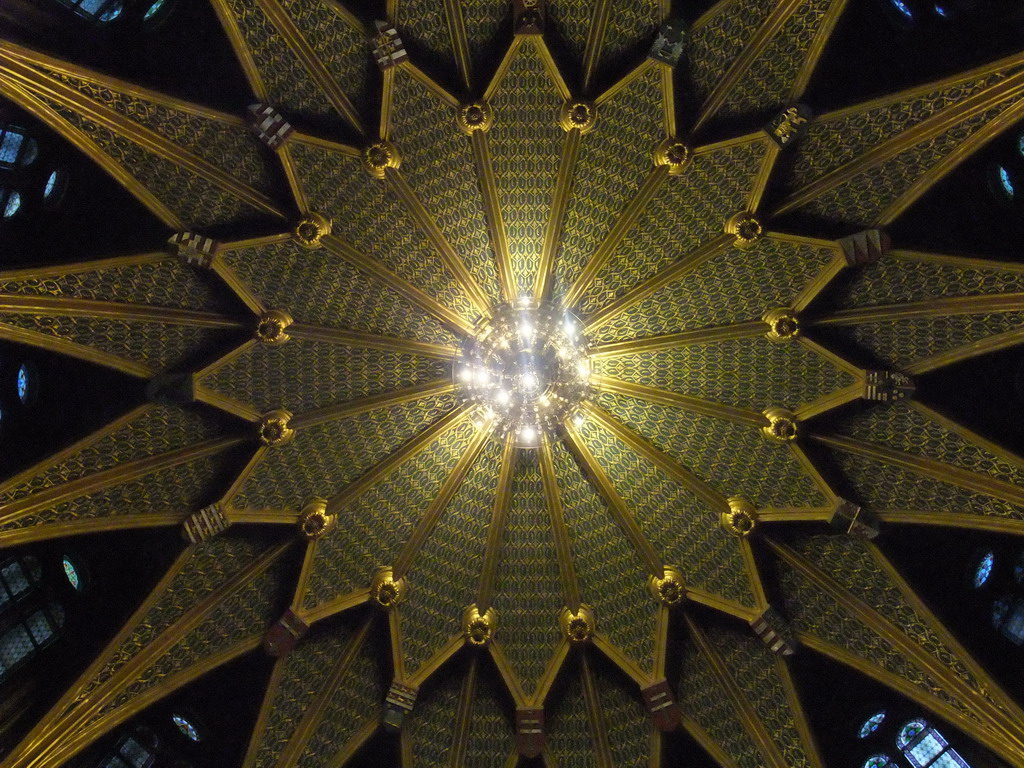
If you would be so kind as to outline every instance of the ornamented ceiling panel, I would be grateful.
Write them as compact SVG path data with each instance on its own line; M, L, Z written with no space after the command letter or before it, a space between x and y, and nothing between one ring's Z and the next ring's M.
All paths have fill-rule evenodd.
M547 766L662 765L666 732L680 727L723 768L822 766L788 654L815 652L889 687L1015 765L1024 765L1024 714L920 601L870 538L913 523L1024 533L1023 461L918 401L915 378L1024 342L1021 268L952 254L921 253L880 231L957 165L1024 114L1021 55L949 79L816 117L796 106L846 5L842 0L720 1L685 32L663 2L550 0L538 3L392 0L379 24L347 0L211 0L252 89L235 100L260 105L239 115L221 114L7 43L0 54L0 93L42 120L144 204L169 230L165 253L80 254L81 264L0 273L0 337L103 365L145 382L149 402L0 486L0 544L31 543L92 531L180 526L183 553L117 637L8 758L10 768L61 764L164 696L246 652L276 656L243 766L347 766L376 738L392 739L404 768L414 765L506 765L542 755ZM551 312L574 347L584 393L551 428L515 421L474 396L493 373L527 389L561 370L553 358L534 371L517 358L509 371L457 370L456 354L504 317ZM835 241L774 219L789 212L812 213L849 235ZM505 340L531 359L535 329L519 323ZM697 104L676 99L675 82L694 84Z

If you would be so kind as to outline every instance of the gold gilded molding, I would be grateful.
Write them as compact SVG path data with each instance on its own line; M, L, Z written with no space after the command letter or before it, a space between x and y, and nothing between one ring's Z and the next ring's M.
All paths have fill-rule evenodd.
M290 411L279 409L264 414L257 425L257 433L260 443L268 447L280 447L293 439L295 432L289 423L293 415Z
M578 609L563 608L559 616L559 623L565 637L573 644L582 644L590 641L595 631L595 620L593 610L585 604L580 604Z
M327 512L327 500L322 498L312 498L304 507L299 517L298 524L299 535L307 541L315 541L330 532L335 526L337 522L337 516Z
M576 130L583 134L590 132L595 127L597 120L597 108L593 102L578 100L566 100L562 106L558 119L559 125L567 132Z
M320 247L322 237L331 233L332 225L331 219L317 212L308 211L296 224L293 230L293 235L297 242L305 248L312 249Z
M292 325L293 320L290 314L282 310L270 310L260 315L254 329L254 337L259 343L270 345L281 345L290 339L287 329Z
M362 150L361 159L364 170L372 177L379 180L385 179L387 169L397 170L401 165L401 157L397 148L394 144L386 140L380 139L369 144Z
M729 497L728 502L728 510L721 513L720 519L721 527L729 533L744 538L754 531L757 524L757 512L755 507L749 502L739 497Z
M792 340L799 336L802 330L799 315L792 310L785 308L777 308L766 312L762 317L763 321L768 325L768 332L764 335L773 342L782 342Z
M798 432L797 421L795 414L787 409L779 407L772 407L764 411L763 415L768 423L761 428L762 434L774 442L785 443L796 440Z
M684 603L686 599L686 593L685 580L680 570L673 566L665 565L664 570L664 575L660 577L652 575L648 577L648 588L654 600L666 608L674 608Z
M392 568L388 566L381 566L374 574L370 584L370 598L382 609L391 610L407 598L409 590L408 581L403 577L395 578Z
M497 613L493 607L489 607L482 614L476 604L466 607L463 616L463 632L466 642L472 646L483 647L489 645L497 628Z
M461 105L456 112L456 124L461 132L467 135L471 135L475 132L487 132L494 123L494 113L489 103L483 100L478 100Z

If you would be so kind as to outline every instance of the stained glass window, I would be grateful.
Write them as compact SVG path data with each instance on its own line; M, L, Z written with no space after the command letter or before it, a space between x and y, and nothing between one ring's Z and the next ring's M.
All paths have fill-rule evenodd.
M934 4L934 10L937 15L943 18L949 18L949 12L947 8L941 4Z
M56 190L57 184L59 178L58 171L54 170L49 176L45 184L43 193L44 199L50 199Z
M1015 195L1015 186L1008 170L1008 169L1003 166L999 166L997 172L1000 186L1004 194L1009 198L1013 198Z
M995 556L993 552L989 551L982 555L975 570L973 582L975 588L980 588L986 584L990 578L995 561Z
M863 768L897 768L889 756L885 754L877 754L868 758L863 765Z
M123 6L120 4L115 4L109 8L99 17L99 21L104 23L112 21L120 16L123 10Z
M143 17L143 21L149 21L155 17L161 10L166 3L166 0L155 0L146 11Z
M914 19L914 12L905 0L889 0L892 7L903 17L909 21Z
M0 132L0 163L12 167L16 164L25 136L19 132L9 129L5 129Z
M18 396L22 403L27 403L31 395L32 379L32 374L27 364L22 364L18 370L16 383Z
M16 191L11 191L7 197L6 203L4 207L3 214L3 218L9 218L13 216L17 213L21 206L22 199L20 194ZM0 200L3 196L3 191L0 189Z
M178 729L185 737L194 742L199 742L201 738L199 731L188 719L181 715L176 714L172 716L172 720Z
M1002 623L1001 632L1006 638L1018 645L1024 645L1024 600L1017 598L1009 609Z
M120 16L124 8L124 0L61 0L66 4L70 6L75 12L84 17L104 23L112 21Z
M868 718L860 727L859 734L859 738L866 738L877 731L885 719L886 715L884 711L880 711Z
M927 728L927 723L923 720L917 719L904 724L899 733L897 740L897 746L901 749L905 749L915 737Z
M896 743L914 768L971 768L956 751L950 748L945 738L933 727L923 720L917 719L906 723L901 730Z
M82 589L82 581L77 569L68 556L64 556L62 560L62 566L66 577L72 588L78 591Z

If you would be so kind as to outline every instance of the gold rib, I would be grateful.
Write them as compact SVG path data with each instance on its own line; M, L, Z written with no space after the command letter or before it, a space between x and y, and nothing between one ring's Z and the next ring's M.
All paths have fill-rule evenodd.
M210 267L245 306L256 315L260 315L267 311L267 307L250 287L224 259L215 255Z
M792 301L792 309L796 312L802 312L811 304L832 281L836 277L848 266L843 254L838 254L801 289ZM835 247L834 243L830 243L830 247Z
M282 6L273 0L255 0L261 9L277 30L313 80L324 93L331 104L360 135L364 132L358 113L346 95L331 75L328 69Z
M327 250L334 254L380 283L393 290L407 300L457 333L467 335L473 333L474 329L472 324L460 314L439 303L425 292L389 270L379 262L357 251L344 241L329 234L322 241Z
M482 313L486 312L490 305L490 299L476 281L437 225L432 216L425 208L400 172L389 167L384 174L388 186L402 203L440 256L443 262L475 306Z
M465 647L465 636L460 632L450 638L446 644L429 659L412 675L406 678L406 683L417 688L423 684L428 678L434 674L453 656L460 650Z
M429 506L412 534L396 558L393 567L394 579L402 578L411 568L417 555L459 489L481 450L491 437L493 430L493 424L479 429L463 452L455 466Z
M739 768L733 757L724 750L707 732L700 724L684 713L682 719L682 724L687 733L704 749L721 768Z
M479 659L479 655L474 655L471 660L467 674L464 680L460 695L459 703L455 719L455 728L448 763L449 768L465 768L470 730L473 714Z
M615 489L613 484L571 424L566 424L566 440L569 447L573 450L589 478L603 496L611 514L636 552L641 562L649 574L661 578L664 574L664 567L661 559L653 547L643 534L626 505Z
M303 429L333 421L347 419L372 410L387 408L425 398L444 394L454 391L454 385L449 379L440 379L401 389L363 397L343 403L324 407L296 415L290 422L290 426L295 429Z
M364 587L321 604L311 609L304 609L300 613L304 621L311 625L318 622L344 612L369 601L369 587Z
M154 264L170 261L176 261L176 257L170 255L164 251L148 252L93 260L63 265L39 265L27 268L0 271L0 283L14 281L51 278L96 271L102 271L127 267Z
M772 738L765 724L758 715L754 707L728 669L725 664L694 619L688 615L684 618L696 645L711 667L715 676L730 700L738 719L768 764L774 768L788 768L788 764Z
M775 661L777 672L781 680L795 724L809 764L811 768L827 768L823 760L815 737L791 672L788 660L781 656L776 656Z
M509 434L506 438L501 460L500 470L484 556L481 568L481 576L476 602L479 611L484 612L490 607L496 578L506 517L511 501L511 488L517 451L514 435Z
M264 696L261 702L245 756L241 768L254 768L259 751L276 695L278 691L287 661L287 657L280 657L274 663Z
M394 680L414 688L411 680L407 676L405 665L405 655L403 649L403 637L400 626L401 616L399 610L391 610L387 615L390 643L390 647Z
M241 321L212 313L181 309L119 302L90 300L64 297L0 294L0 314L29 314L35 316L55 316L121 319L130 322L146 322L206 328L228 328L232 329L245 327Z
M876 512L877 517L883 522L901 524L964 528L1011 535L1024 536L1024 520L1018 519L998 518L985 515L939 511L902 510L898 509L888 510L883 509Z
M0 531L0 547L16 546L45 541L57 538L92 534L97 533L179 525L186 513L147 513L77 520L45 524L39 524Z
M572 94L561 73L549 49L543 36L536 36L532 35L525 38L526 42L533 47L536 54L543 64L558 94L565 101L572 99Z
M728 511L729 507L727 499L671 457L656 448L602 408L587 402L584 406L588 415L623 442L634 452L656 466L663 472L696 496L716 512Z
M278 147L275 151L286 177L295 207L299 211L303 214L310 212L310 201L301 180L300 171L287 143Z
M900 134L889 138L851 161L807 185L787 198L774 213L780 215L800 207L827 192L853 179L858 175L882 164L918 144L938 136L954 127L958 123L975 115L981 114L1003 101L1014 97L1024 86L1024 73L1017 73L973 96L963 99L951 107L941 110ZM993 137L993 131L983 131L963 141L956 153L961 159L978 147L979 143ZM1000 129L1016 121L1024 108L1024 103L1010 107L991 122L999 124Z
M330 500L328 510L333 513L341 511L363 493L384 479L401 464L419 454L437 439L469 418L470 410L464 406L450 412L362 475Z
M246 340L211 363L193 374L194 381L199 382L232 363L236 361L247 353L259 343L254 337Z
M530 700L530 706L541 708L554 684L570 652L570 646L568 640L563 637L549 659L544 672Z
M351 330L301 324L297 323L288 327L287 333L294 338L336 344L351 347L376 349L439 359L450 360L458 353L454 347L437 343L417 341L400 337L393 337Z
M633 306L653 295L663 288L675 282L688 273L698 268L710 259L726 249L734 239L731 235L722 235L701 245L675 262L639 284L593 315L586 321L586 330L590 334Z
M996 479L989 476L976 474L967 470L932 459L906 453L848 437L817 435L812 435L813 439L831 448L895 466L902 469L975 492L1001 499L1017 505L1024 505L1024 488L1012 483Z
M683 409L744 425L759 428L767 424L767 420L761 413L728 405L707 401L700 398L603 376L593 376L591 382L598 390L624 395L660 404Z
M917 400L911 400L908 405L929 420L989 453L994 455L1003 461L1024 470L1024 458L1009 450L983 437L953 420L936 410L927 406Z
M325 715L332 698L348 673L369 634L375 615L371 614L363 623L359 630L348 643L345 650L321 688L307 706L300 721L288 742L283 748L276 764L280 768L295 765L307 746L315 731Z
M752 33L746 45L725 71L703 105L693 130L694 134L698 133L724 103L742 77L748 72L760 56L773 41L775 37L804 0L778 0L765 22Z
M598 63L610 14L610 0L596 0L592 13L591 25L588 31L583 63L584 79L584 92L589 92L591 82Z
M460 100L426 73L408 60L400 65L403 70L429 90L435 96L449 107L455 109L460 106Z
M399 66L404 67L404 63L394 67L389 67L382 72L382 79L383 83L379 124L378 129L381 138L387 140L391 138L391 117L394 101L396 73Z
M180 231L186 229L184 222L140 182L83 132L67 123L61 115L26 90L4 76L0 68L0 93L48 126L86 156L124 188L166 226L171 229Z
M642 62L617 81L605 91L597 96L595 100L595 105L599 107L610 100L634 81L640 77L653 67L659 66L657 62L649 58L645 58ZM674 133L667 133L668 137L674 135Z
M805 451L798 442L790 442L787 447L806 474L814 483L825 498L834 503L838 498L837 494L821 473Z
M686 587L686 596L688 600L714 609L738 618L748 623L754 620L760 614L757 610L741 604L735 601L724 598L697 588Z
M650 678L652 682L665 677L666 673L668 649L668 640L671 617L669 606L659 605L658 611L654 652L654 663Z
M590 727L593 750L597 768L614 768L614 763L609 742L605 717L587 654L583 652L580 656L585 701Z
M1020 311L1024 310L1024 292L934 298L912 303L882 305L842 310L816 321L815 325L828 327L852 325L876 322L890 322L915 318L970 314Z
M672 334L601 344L591 348L589 356L593 359L607 358L644 352L653 352L706 343L715 343L723 341L761 336L767 333L767 326L761 321L750 321L732 325L695 329Z
M26 329L0 322L0 339L12 341L51 351L116 370L134 377L147 379L154 375L155 371L146 365L125 359L118 356L45 333Z
M769 604L765 584L759 571L749 537L742 537L739 541L740 550L749 578L758 609L762 611L767 608Z
M835 25L838 21L846 7L848 0L834 0L823 17L811 45L808 49L806 56L789 93L787 101L791 104L800 100L809 83L817 64L829 41Z
M482 203L493 249L496 257L496 268L503 295L506 301L512 303L517 299L518 290L513 268L500 202L487 133L483 131L473 131L470 140L482 198Z
M239 473L229 488L219 501L222 506L228 507L239 492L246 481L258 467L264 459L268 450L267 446L261 445L254 450L253 454Z
M992 336L949 350L941 352L922 358L904 367L905 372L911 375L922 375L962 361L1017 345L1024 341L1024 327Z
M575 306L583 296L593 280L605 265L668 178L668 166L658 166L652 170L638 192L623 210L608 235L598 248L564 298L565 306Z
M212 406L248 422L253 423L259 420L261 413L249 404L243 403L213 390L202 386L195 386L195 400Z
M503 651L499 641L493 641L486 647L517 707L524 707L529 706L533 699L528 699L522 688L519 680ZM567 640L562 642L567 645Z
M325 766L325 768L342 768L347 765L356 752L375 734L381 723L380 715L367 719Z
M0 69L4 73L0 81L9 79L30 91L47 94L82 116L193 174L202 178L258 210L279 217L284 216L270 198L140 123L128 119L107 106L85 96L76 89L42 73L30 64L36 64L87 79L99 85L133 93L143 93L136 87L124 85L106 76L38 55L26 48L16 47L5 53L0 53ZM176 109L235 126L240 125L240 121L172 98L146 91L146 98L157 98L162 103Z
M831 507L784 507L780 508L761 508L757 510L757 518L759 523L765 522L769 523L782 522L826 522L830 520L834 511Z
M256 63L255 58L246 41L242 31L227 3L227 0L210 0L215 12L235 53L239 63L256 98L266 103L271 100L262 78L259 67Z
M554 275L555 258L560 246L565 215L574 177L576 164L582 141L582 132L575 128L567 132L565 137L554 191L552 196L550 213L542 247L539 266L534 285L534 298L539 301L547 297Z
M825 395L809 403L796 408L794 412L798 420L803 421L819 415L864 397L864 378L862 374L855 383Z
M456 62L462 79L464 90L469 93L473 88L472 77L472 66L464 18L462 14L460 0L443 0L445 13Z
M640 689L653 682L651 676L644 672L639 666L605 635L599 632L595 631L592 638L592 644L596 648L634 682Z
M567 606L574 612L578 612L582 599L579 585L574 566L568 531L564 517L553 461L551 444L545 435L539 449L539 461L545 499L549 514L565 601Z
M523 36L515 35L513 39L485 91L483 100L489 102L493 99L494 94L500 85L508 71L514 58L525 41Z
M5 505L0 519L4 524L12 522L41 509L54 506L63 502L120 485L156 472L219 453L244 441L240 437L221 437L123 464L44 490Z

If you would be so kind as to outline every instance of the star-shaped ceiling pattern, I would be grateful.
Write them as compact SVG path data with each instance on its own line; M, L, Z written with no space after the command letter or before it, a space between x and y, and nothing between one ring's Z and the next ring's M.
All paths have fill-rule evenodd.
M9 545L90 532L179 525L190 544L119 634L8 759L12 768L60 764L151 703L248 651L277 656L244 765L343 766L378 729L398 730L405 765L514 765L518 755L543 755L548 765L658 765L664 732L681 726L722 766L822 766L789 664L799 645L856 669L908 697L1014 764L1024 764L1024 714L929 611L870 539L888 525L931 524L1020 533L1024 512L1022 461L914 399L914 378L1022 341L1022 267L892 246L883 229L971 152L1024 115L1024 54L930 84L815 117L800 101L845 0L722 0L686 30L655 0L462 1L391 0L389 21L373 26L333 0L211 0L253 90L250 113L230 116L10 44L0 52L0 92L63 135L147 206L173 232L167 250L0 274L0 337L57 351L147 380L151 401L0 486L0 542ZM583 319L594 376L582 416L529 450L496 436L453 384L451 359L489 307L524 296L560 302ZM831 241L772 226L792 212L842 224L850 236ZM218 227L270 221L279 234L218 242ZM761 131L729 131L752 115L766 115ZM389 659L370 638L382 624L390 636ZM650 46L651 55L616 73L622 58ZM825 340L861 351L856 363ZM455 82L429 72L447 62ZM683 86L698 110L679 106Z

